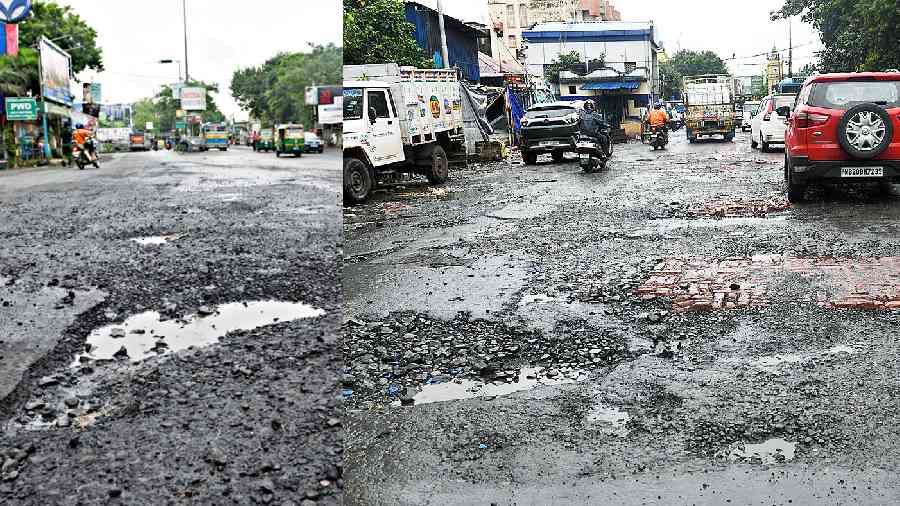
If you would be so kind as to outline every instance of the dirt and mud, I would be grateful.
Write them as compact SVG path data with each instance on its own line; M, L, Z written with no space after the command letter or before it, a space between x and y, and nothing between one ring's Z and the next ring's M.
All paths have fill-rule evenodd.
M101 170L46 169L0 172L0 504L340 504L343 488L338 339L341 319L339 154L335 152L287 160L238 148L227 151L185 155L168 152L135 153L105 158Z
M734 142L704 141L691 145L676 131L666 152L636 143L618 146L607 171L584 175L571 158L560 165L547 158L530 167L516 161L478 165L454 172L451 182L437 189L420 180L381 189L368 204L344 209L344 333L345 471L347 502L354 505L733 504L891 504L900 501L897 481L900 353L895 337L900 319L890 303L899 295L900 197L869 186L811 188L806 204L788 205L783 195L783 153L753 151L743 133ZM776 258L777 268L754 269L754 260Z

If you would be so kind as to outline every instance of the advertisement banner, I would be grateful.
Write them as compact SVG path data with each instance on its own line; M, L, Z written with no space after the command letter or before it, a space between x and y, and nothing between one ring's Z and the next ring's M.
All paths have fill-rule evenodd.
M342 88L339 86L322 86L317 88L317 92L318 98L317 105L330 105L335 103L335 98L341 96L342 92Z
M74 103L69 91L71 70L70 55L45 38L41 38L39 46L41 69L41 87L43 97L47 100L70 106Z
M6 115L8 121L35 121L38 117L38 106L35 98L22 98L8 97L6 100Z
M180 97L181 103L181 109L188 111L206 111L206 89L202 87L185 87L181 89Z
M343 119L343 101L341 96L334 97L333 103L328 105L318 105L318 122L323 125L338 124L342 123Z
M0 55L18 56L18 25L14 24L6 24L0 23Z
M92 98L92 103L99 104L102 102L102 88L101 83L90 83L90 94Z
M0 22L14 24L26 19L32 8L32 0L0 0Z
M147 122L146 121L145 130L149 131L154 129L154 123L152 122Z

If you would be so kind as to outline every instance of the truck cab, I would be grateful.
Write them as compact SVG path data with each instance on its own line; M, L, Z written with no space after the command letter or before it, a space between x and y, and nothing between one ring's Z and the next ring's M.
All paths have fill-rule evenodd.
M343 83L344 147L345 151L362 152L369 164L375 167L404 162L406 158L403 145L398 109L394 103L390 84L378 81L348 81Z

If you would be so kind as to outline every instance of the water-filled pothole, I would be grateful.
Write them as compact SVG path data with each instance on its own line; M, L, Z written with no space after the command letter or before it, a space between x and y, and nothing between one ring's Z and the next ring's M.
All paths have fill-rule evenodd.
M152 354L160 355L193 347L207 346L215 343L227 333L239 330L250 330L274 323L321 316L325 311L302 303L275 301L254 301L223 304L214 309L201 308L199 313L181 319L161 320L161 314L155 311L149 311L132 316L121 323L106 326L93 330L86 341L86 352L76 356L73 367L86 359L96 360L122 358L140 361Z
M160 245L177 240L183 237L186 234L172 234L168 235L140 237L129 239L143 246L154 245Z
M740 444L727 450L727 458L732 461L743 461L752 463L773 464L786 462L794 459L796 446L797 442L790 442L780 438L772 438L761 443L755 444Z
M586 377L587 373L579 370L571 371L566 374L548 371L538 367L529 367L521 370L515 382L495 382L487 383L469 379L455 380L447 382L426 384L421 389L413 398L414 404L424 404L482 397L492 397L505 395L546 385L556 385L572 383L582 380ZM400 401L395 401L392 405L401 405Z

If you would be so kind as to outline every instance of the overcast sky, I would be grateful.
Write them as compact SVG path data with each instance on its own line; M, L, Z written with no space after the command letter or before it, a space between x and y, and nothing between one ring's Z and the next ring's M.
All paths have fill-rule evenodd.
M189 71L192 78L218 83L221 90L216 102L226 115L242 119L246 118L232 98L228 88L234 70L260 64L280 51L303 51L308 49L308 42L342 44L342 25L341 2L337 0L187 0L188 46ZM92 78L102 83L103 101L128 103L154 94L162 85L178 81L178 68L176 64L164 65L153 63L161 59L184 59L181 0L156 0L152 2L132 0L56 0L62 4L69 4L88 23L96 29L106 71L102 73L86 72L78 77L88 81Z
M698 50L711 49L723 58L738 58L727 62L736 75L759 74L764 68L765 56L749 58L744 57L770 51L775 44L779 50L789 48L787 21L772 22L768 13L783 6L783 0L755 0L751 2L736 2L732 0L612 0L613 5L621 12L623 21L653 21L670 56L680 48ZM811 26L795 18L793 22L794 70L814 60L814 51L821 48L817 34ZM445 13L466 20L487 22L487 0L443 0ZM427 4L435 5L437 0L422 0Z

